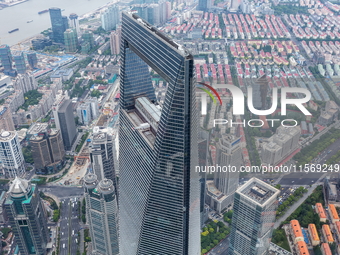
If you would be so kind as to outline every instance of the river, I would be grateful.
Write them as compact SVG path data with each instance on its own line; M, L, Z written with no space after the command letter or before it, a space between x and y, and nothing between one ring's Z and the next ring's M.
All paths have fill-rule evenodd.
M61 13L67 16L72 13L75 13L79 16L94 10L110 2L110 0L29 0L29 1L10 7L0 10L0 38L1 44L13 45L23 40L40 33L51 26L49 13L38 14L39 11L51 8L52 7L56 7L66 10ZM8 31L18 28L20 30L10 34L9 35ZM34 21L30 23L26 22L30 20Z

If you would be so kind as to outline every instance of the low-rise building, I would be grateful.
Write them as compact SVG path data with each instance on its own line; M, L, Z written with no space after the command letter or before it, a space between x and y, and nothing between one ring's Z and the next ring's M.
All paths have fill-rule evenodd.
M333 243L334 241L334 239L330 228L328 224L324 224L323 226L322 224L322 233L324 237L325 241L327 241L329 243Z
M321 203L316 203L315 208L316 213L319 215L320 221L321 222L326 222L327 218L325 211Z
M328 243L322 243L321 248L322 255L332 255L332 253L330 247Z
M308 226L308 230L311 240L312 245L315 246L320 244L320 240L315 224L309 224Z
M329 204L328 209L329 207L330 216L332 220L333 224L334 223L339 221L339 216L336 208L334 204Z
M298 220L291 220L290 225L290 229L292 237L293 240L295 244L301 241L304 241L304 239L302 231Z
M300 255L308 255L310 254L307 247L306 243L304 241L300 241L298 242L297 242L296 246L297 250L297 254Z

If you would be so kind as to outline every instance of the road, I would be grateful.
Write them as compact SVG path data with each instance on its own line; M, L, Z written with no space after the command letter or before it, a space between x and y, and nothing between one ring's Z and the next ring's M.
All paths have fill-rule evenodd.
M68 252L69 246L69 225L70 207L70 203L69 205L70 199L68 198L66 199L61 201L62 205L61 203L60 222L60 241L59 246L60 250L59 254L62 255L67 255L70 253Z
M41 185L39 186L39 190L53 194L59 198L60 199L70 198L79 197L83 196L84 192L83 188L74 187L70 186L57 185L54 183L52 183L48 185Z
M79 216L78 209L78 200L79 199L75 198L71 201L71 213L70 211L71 216L69 220L70 220L70 254L77 254L77 250L79 241L78 232L80 228L78 216Z
M78 232L80 228L78 216L78 207L77 198L70 199L69 197L62 201L61 211L60 218L60 253L58 254L62 255L77 254L77 250L78 246L77 242L79 242Z
M308 192L303 195L303 197L302 197L290 207L286 213L278 220L276 222L274 226L274 229L278 228L283 221L284 221L298 208L312 193L317 186L320 185L319 181L323 179L327 174L328 173L324 173L324 174L320 176L310 188L308 188Z
M324 129L319 133L309 140L305 140L302 142L302 146L304 147L308 145L312 142L318 139L323 135L328 132L331 128L336 127L334 128L339 128L340 124L340 120L337 121Z

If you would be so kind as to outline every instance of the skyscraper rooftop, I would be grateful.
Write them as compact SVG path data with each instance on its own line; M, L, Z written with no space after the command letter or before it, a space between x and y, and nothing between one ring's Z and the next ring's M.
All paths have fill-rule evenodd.
M262 206L266 204L272 196L279 192L277 189L266 183L254 177L251 179L237 190L237 192L244 196L261 205Z

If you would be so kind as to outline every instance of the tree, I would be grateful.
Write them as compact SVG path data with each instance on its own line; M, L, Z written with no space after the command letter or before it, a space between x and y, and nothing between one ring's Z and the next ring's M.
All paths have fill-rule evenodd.
M25 162L31 164L35 163L34 162L31 150L31 147L29 146L25 147L23 147L22 150Z
M102 93L98 90L94 89L93 91L92 89L91 96L91 97L95 97L99 98L101 94Z

